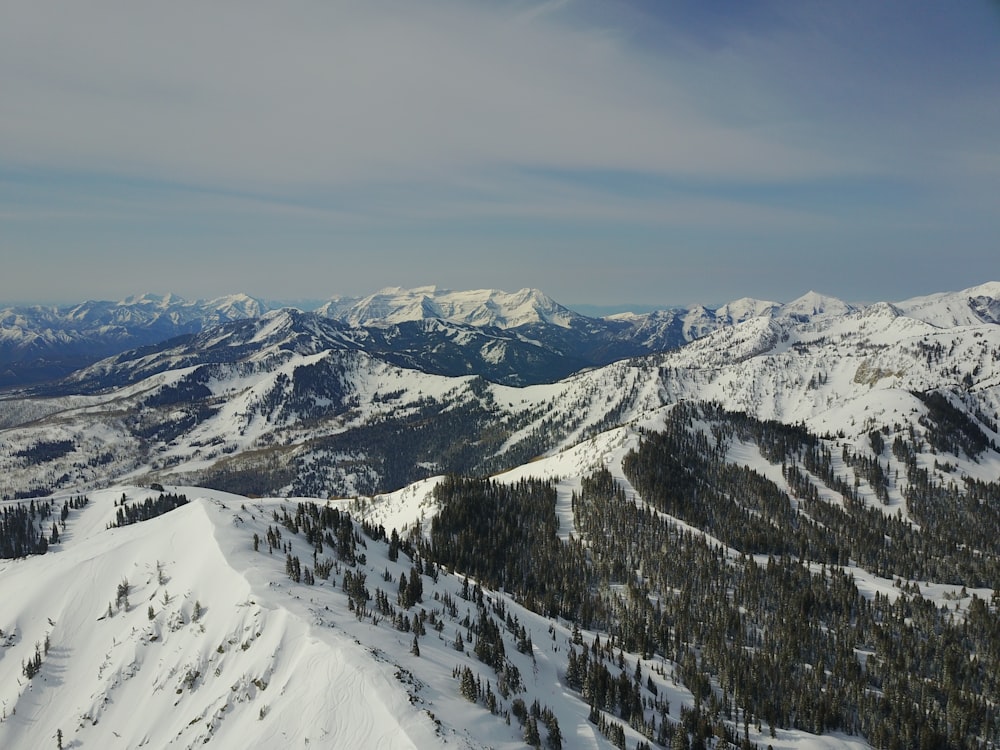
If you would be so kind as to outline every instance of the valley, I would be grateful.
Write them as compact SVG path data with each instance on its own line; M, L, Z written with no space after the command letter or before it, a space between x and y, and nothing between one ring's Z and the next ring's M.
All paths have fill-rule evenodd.
M1000 743L997 589L1000 584L1000 283L956 292L859 307L811 293L787 304L742 300L719 307L588 320L528 289L512 295L398 289L309 311L262 309L94 362L58 381L20 385L0 398L0 493L4 513L35 508L28 526L46 538L45 552L0 561L0 594L7 603L0 626L0 745L67 747L266 746L494 747L989 747ZM118 528L117 509L165 493L185 496L180 508Z

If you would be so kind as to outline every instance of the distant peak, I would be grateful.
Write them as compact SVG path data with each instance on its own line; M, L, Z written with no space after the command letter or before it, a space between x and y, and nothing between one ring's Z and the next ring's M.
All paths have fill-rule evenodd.
M773 315L782 306L775 302L747 297L743 297L725 304L716 311L717 317L727 320L735 324L756 317Z
M826 295L811 290L805 294L781 307L781 313L788 315L803 315L809 317L828 315L840 315L855 311L855 307L838 298Z
M560 305L539 290L527 287L512 293L497 289L451 290L430 285L412 288L386 287L371 295L358 299L332 299L317 311L323 315L354 325L386 326L408 321L439 319L467 325L510 328L539 323L568 327L577 314Z
M166 305L183 303L185 300L174 294L169 292L163 295L147 292L141 294L129 296L119 302L120 305Z
M393 286L383 287L367 297L367 298L388 296L392 297L399 296L406 296L435 295L449 290L440 290L436 285L425 285L416 287L409 288L398 286Z
M991 281L963 290L962 294L972 298L979 298L984 297L996 299L1000 299L1000 281Z
M219 302L239 302L256 301L252 296L241 292L222 296L212 301Z

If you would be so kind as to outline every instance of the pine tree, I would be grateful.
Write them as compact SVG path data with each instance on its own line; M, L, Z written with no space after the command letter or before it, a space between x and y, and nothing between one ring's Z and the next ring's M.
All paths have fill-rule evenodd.
M689 750L690 746L688 735L683 726L678 726L675 729L671 743L671 750Z
M561 732L557 718L553 712L547 706L542 713L542 718L547 730L547 738L546 743L549 750L562 750L562 737Z
M394 562L398 560L398 552L400 544L399 536L397 531L394 527L391 532L388 551L388 559Z
M406 598L410 606L422 601L423 587L420 573L415 567L411 567L411 572L406 592Z
M467 700L474 703L478 701L478 690L475 677L470 668L467 666L462 669L460 692Z
M529 715L525 723L524 735L523 738L525 743L532 747L538 748L541 744L541 741L537 725L537 719L533 716Z

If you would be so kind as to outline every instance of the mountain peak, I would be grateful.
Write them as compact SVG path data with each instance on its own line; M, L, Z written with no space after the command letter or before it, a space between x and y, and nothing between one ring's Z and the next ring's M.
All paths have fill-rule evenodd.
M855 307L835 297L829 296L811 290L798 298L780 307L780 314L792 317L803 317L810 318L842 315L855 311Z
M993 281L959 291L938 293L913 298L897 303L897 306L904 314L942 328L958 326L975 325L983 323L1000 323L1000 282Z
M216 319L220 322L227 320L258 317L267 312L268 306L259 300L244 293L237 293L213 299L205 303L205 306L214 310Z
M145 306L166 308L170 306L188 304L187 300L173 293L159 294L148 292L137 295L131 295L119 301L116 305L123 307L140 305Z
M991 281L963 290L961 293L969 297L990 297L996 299L1000 299L1000 281Z
M730 325L763 315L772 315L782 307L779 303L747 297L743 297L725 304L716 311L717 318L728 321Z
M513 293L495 289L455 291L434 286L423 286L413 288L387 287L361 299L333 299L317 310L320 314L357 326L386 326L412 321L436 318L466 325L511 328L529 324L542 323L566 327L578 316L536 289L525 288Z

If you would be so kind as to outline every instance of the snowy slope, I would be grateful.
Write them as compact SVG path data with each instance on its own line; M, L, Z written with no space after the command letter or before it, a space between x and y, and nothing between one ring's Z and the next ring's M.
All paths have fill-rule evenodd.
M638 449L644 434L662 429L672 407L666 406L630 424L604 432L574 446L492 477L496 481L513 485L524 479L539 478L554 482L557 494L556 510L560 525L559 536L564 540L581 535L573 523L572 495L581 491L581 478L606 468L631 501L643 506L645 502L628 481L622 464L627 454ZM426 528L438 509L432 494L433 488L442 478L436 477L393 493L355 500L346 505L356 517L401 529ZM912 580L904 583L920 588L924 597L939 607L945 607L961 617L974 595L985 601L993 600L994 590ZM735 440L726 455L729 462L750 469L774 483L782 491L793 494L783 474L783 466L767 459L755 444ZM864 478L855 474L854 469L837 460L837 469L871 506L908 519L909 513L898 486L891 489L889 503L881 504ZM899 579L880 577L862 568L853 565L842 569L853 577L860 592L870 600L877 594L895 601L902 587ZM724 547L718 539L676 517L657 512L659 516L676 526ZM845 498L821 484L820 496L830 504L843 505ZM983 476L989 479L1000 475L1000 459L994 457L984 469ZM795 741L810 747L815 739L799 735ZM755 555L756 563L767 566L768 555ZM834 449L847 444L859 448L848 441L830 441ZM741 560L742 554L730 548L729 554L732 560ZM921 465L929 469L934 462L927 456ZM836 748L840 740L827 739Z
M375 663L360 645L331 626L322 627L301 607L288 607L286 594L269 586L274 560L248 554L250 514L239 515L241 498L211 494L161 518L120 529L103 529L113 500L122 493L117 490L96 494L58 550L42 557L2 562L0 581L5 602L3 629L10 643L0 664L0 686L6 718L0 725L0 746L9 747L54 747L56 730L62 729L65 747L195 747L217 737L226 747L268 747L316 743L320 746L424 747L434 743L435 727L428 717L413 709L406 691L393 676L393 665ZM50 645L40 673L29 681L19 674L21 659L47 638ZM128 606L115 604L118 583L129 582Z
M494 472L564 448L681 400L709 400L762 419L802 424L819 435L840 435L862 444L872 429L926 429L917 422L929 413L921 394L943 392L991 440L1000 443L997 425L1000 404L1000 326L992 323L944 328L906 314L899 305L880 303L841 314L758 315L708 333L678 351L624 361L579 373L556 383L518 387L497 385L474 378L437 376L396 366L356 349L357 343L344 325L293 311L272 312L260 319L209 330L176 347L124 355L81 372L80 381L129 373L123 387L84 397L0 400L0 466L4 471L0 489L7 493L40 488L95 487L113 477L198 484L208 472L257 472L270 463L308 473L308 484L293 485L291 478L267 490L343 495L396 489L414 480L456 469L440 457L450 452L443 447L433 455L411 450L413 465L391 481L376 468L382 461L371 450L374 435L405 434L419 428L431 434L442 419L460 419L434 438L476 445L477 460ZM23 447L69 440L74 450L40 463L17 457ZM966 473L989 479L989 463L971 456L955 456ZM809 299L810 310L835 308L829 300ZM420 325L449 326L443 320Z
M810 291L800 297L781 306L778 312L779 315L809 319L826 318L845 315L855 311L855 307L841 300L812 291Z
M178 481L220 468L254 470L287 456L291 466L331 477L331 487L359 487L374 458L354 439L355 456L326 449L323 441L418 415L422 424L456 426L448 417L470 408L479 440L494 439L503 483L538 476L555 481L561 538L574 534L571 498L584 476L605 467L637 505L644 502L626 480L621 462L646 431L661 429L674 403L709 399L730 410L807 427L831 450L836 470L869 506L907 517L899 486L892 486L884 506L866 481L839 458L841 450L870 454L869 433L926 435L930 409L921 396L937 392L996 444L1000 398L1000 325L954 316L963 295L981 312L993 309L990 284L966 293L851 309L809 294L788 311L748 302L732 324L707 333L677 352L624 361L548 384L520 388L397 368L362 352L329 348L278 312L242 332L223 328L204 334L205 349L242 352L231 360L198 365L194 351L175 352L175 366L108 392L54 399L0 401L2 495L46 485L90 493L90 506L71 513L61 541L45 556L0 561L0 748L52 747L59 729L66 747L195 747L207 742L226 747L523 747L520 729L460 696L454 670L467 666L488 682L496 677L470 653L452 647L468 602L451 615L442 602L462 589L459 576L424 577L424 608L446 624L420 638L420 656L411 653L412 635L353 608L342 588L346 564L313 586L292 582L285 574L286 552L313 566L313 546L284 528L281 546L252 548L296 501L245 497L190 487L182 489L194 502L162 517L121 529L107 529L123 492L132 501L152 494L136 486L100 488L127 477ZM506 648L525 681L522 697L553 708L568 747L605 748L609 743L587 720L587 705L563 683L571 626L532 614L498 593L485 594L528 627L534 645L531 656ZM448 466L424 466L428 478L381 495L335 501L355 517L405 532L427 524L436 511L432 490ZM998 452L942 454L923 444L917 464L943 482L966 475L993 482L1000 473ZM392 562L381 542L368 541L359 567L371 588L396 593L395 580L412 569L405 555ZM779 731L774 738L751 732L750 740L778 748L865 747L857 738ZM756 445L733 439L726 457L787 489L781 466L765 459ZM655 658L641 663L671 705L671 721L693 698L668 676L676 665ZM921 581L923 594L960 615L969 600L959 587ZM859 589L868 596L898 596L899 585L852 566ZM41 671L29 680L21 667L39 644ZM25 449L45 447L58 454L40 461ZM116 602L118 588L127 581L129 603ZM845 499L826 488L822 499L835 504ZM644 738L627 729L627 747ZM901 467L886 455L887 472ZM990 601L992 590L970 592ZM640 658L626 653L626 670Z
M1000 282L990 282L957 292L947 292L918 297L897 303L897 307L907 315L943 328L958 326L977 325L983 323L1000 323Z
M520 654L506 630L507 658L521 673L521 687L502 697L494 672L476 658L470 645L460 652L452 644L472 603L461 599L462 579L440 570L437 580L423 575L423 598L406 615L430 615L416 655L412 633L401 632L371 605L362 614L353 607L341 584L347 573L366 573L368 590L386 589L395 601L396 578L413 571L409 559L389 560L384 542L366 541L363 562L336 564L329 580L317 578L315 585L293 582L286 574L286 551L310 565L312 548L302 535L274 522L273 513L294 512L294 504L280 500L256 500L195 488L167 488L186 493L192 502L155 519L108 530L118 499L140 500L151 493L138 487L117 487L91 494L89 506L71 512L63 540L45 556L0 562L0 592L5 604L0 619L0 747L13 748L53 747L60 731L64 748L228 747L524 748L519 722L503 718L514 698L548 707L558 720L565 748L610 748L612 744L587 721L587 703L563 685L562 672L572 633L568 626L531 613L499 593L484 591L487 605L522 624L534 647ZM625 653L625 672L639 662L669 706L673 723L694 698L670 678L674 664ZM777 748L865 748L857 738L780 731L766 742ZM499 701L498 716L461 696L456 671L468 667ZM40 670L30 680L22 672L22 663L36 652L42 654ZM270 551L264 537L272 527L281 532L281 549ZM626 727L629 747L643 738ZM751 731L751 739L762 743L766 738ZM583 631L584 643L595 634Z

